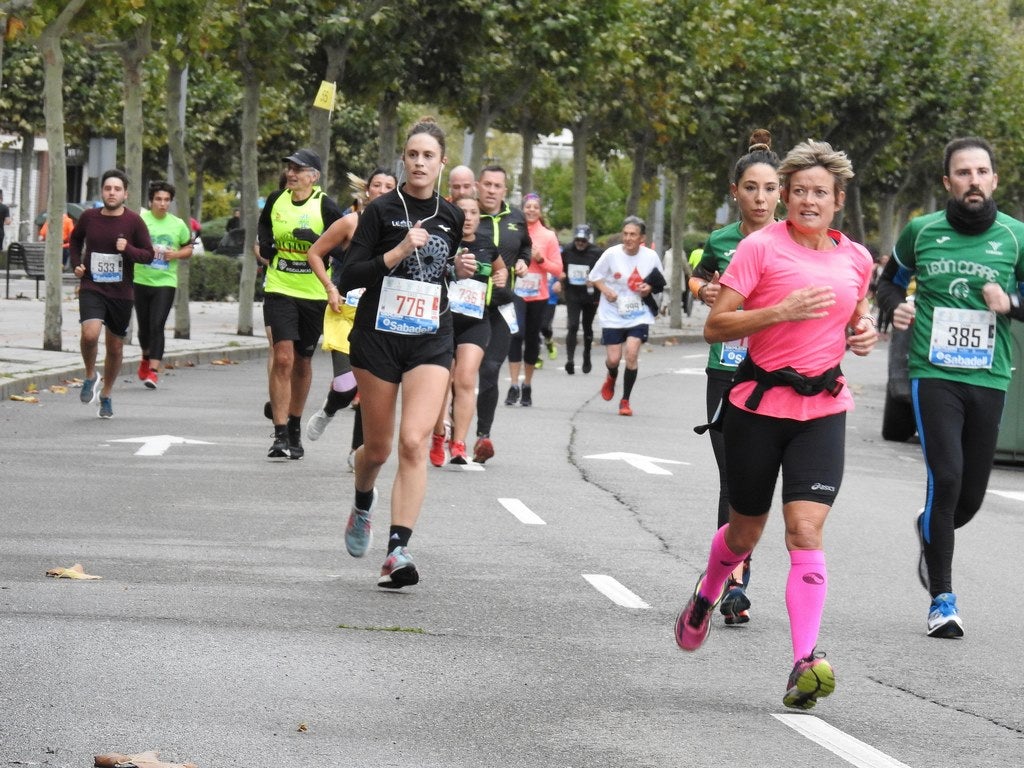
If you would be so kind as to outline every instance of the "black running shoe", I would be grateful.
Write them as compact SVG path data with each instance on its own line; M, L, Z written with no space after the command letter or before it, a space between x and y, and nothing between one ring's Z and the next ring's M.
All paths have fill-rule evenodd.
M288 429L288 447L289 459L296 460L303 458L304 454L304 449L301 440L301 428Z
M509 388L504 404L507 406L512 406L518 403L520 396L520 387L514 385Z
M271 460L281 460L289 458L289 448L287 438L275 436L271 449L268 451L267 458Z
M531 385L524 385L522 387L520 404L524 407L532 407L532 389Z

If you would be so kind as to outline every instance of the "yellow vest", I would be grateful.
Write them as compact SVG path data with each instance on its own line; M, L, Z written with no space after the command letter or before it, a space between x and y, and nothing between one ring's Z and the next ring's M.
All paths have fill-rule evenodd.
M324 193L318 188L314 188L313 192L303 203L296 205L292 203L291 192L286 190L274 202L271 212L272 229L276 251L267 273L265 284L265 293L279 293L297 298L326 301L327 297L325 289L309 265L307 253L311 243L294 237L293 230L305 227L320 235L324 230L321 203Z

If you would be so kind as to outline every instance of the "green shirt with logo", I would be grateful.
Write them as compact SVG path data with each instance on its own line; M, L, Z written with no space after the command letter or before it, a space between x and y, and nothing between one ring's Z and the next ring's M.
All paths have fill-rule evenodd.
M711 233L705 245L701 259L698 265L702 274L712 275L715 271L723 275L734 254L738 244L744 237L740 229L740 222L736 221ZM736 351L735 345L731 345L723 361L723 342L711 343L707 366L709 369L734 372L741 360L734 358Z
M913 324L909 356L909 378L936 378L1006 391L1011 377L1012 350L1009 318L988 311L981 288L987 283L996 283L1009 293L1016 292L1024 276L1024 223L999 212L995 221L984 233L973 235L959 233L949 223L944 210L913 219L901 233L893 253L899 264L916 278L915 306L916 316Z
M168 260L161 258L161 247L167 250L177 250L191 241L191 236L188 225L180 218L167 212L162 218L156 217L148 208L140 214L150 234L156 256L151 264L136 264L134 268L134 283L152 287L177 287L177 271L178 259Z

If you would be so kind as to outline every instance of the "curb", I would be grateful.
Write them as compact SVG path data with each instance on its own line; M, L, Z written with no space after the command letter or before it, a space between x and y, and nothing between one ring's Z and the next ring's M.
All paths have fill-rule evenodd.
M236 346L177 352L165 354L163 361L178 364L202 365L218 359L225 359L239 362L266 357L268 349L265 344L261 346ZM84 377L84 366L80 363L73 366L48 370L37 375L8 379L0 381L0 400L6 401L13 395L24 394L27 385L34 384L37 390L45 389L52 385L62 383L69 378ZM134 365L140 359L138 355L125 356L122 362L122 370L119 376L123 375L126 365ZM101 365L101 361L97 360L97 366Z

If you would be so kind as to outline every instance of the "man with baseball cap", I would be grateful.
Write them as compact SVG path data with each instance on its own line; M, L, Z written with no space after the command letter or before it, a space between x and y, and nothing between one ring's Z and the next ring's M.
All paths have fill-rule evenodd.
M268 460L300 459L304 454L301 438L301 420L312 377L312 359L322 332L322 322L327 300L326 290L309 266L307 252L312 243L335 221L342 217L342 211L335 201L325 195L318 184L323 169L319 156L311 150L303 148L284 158L285 187L269 196L259 218L258 227L258 243L261 257L269 261L265 284L264 323L270 327L273 346L269 386L275 435Z

